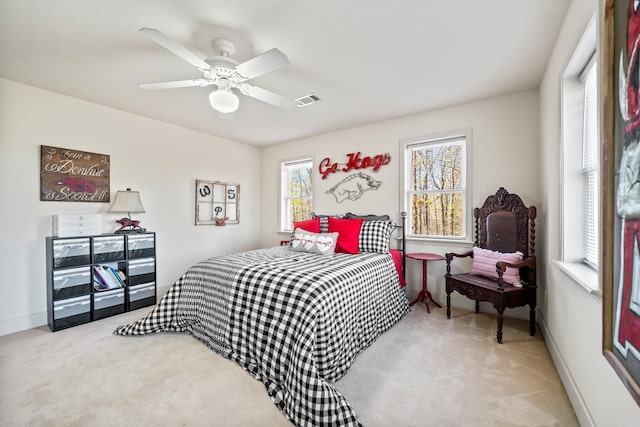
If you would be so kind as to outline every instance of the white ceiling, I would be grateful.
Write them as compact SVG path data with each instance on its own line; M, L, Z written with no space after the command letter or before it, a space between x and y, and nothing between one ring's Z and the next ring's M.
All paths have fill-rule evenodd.
M241 142L260 146L376 122L475 100L538 87L569 4L570 0L153 0L0 0L0 77ZM203 77L197 69L139 33L139 27L155 27L203 59L214 54L209 41L219 37L229 38L236 46L235 59L242 62L276 46L287 55L292 65L255 79L251 83L293 99L313 92L323 101L289 112L241 95L240 106L233 120L221 120L207 102L211 86L149 91L139 88L136 84Z

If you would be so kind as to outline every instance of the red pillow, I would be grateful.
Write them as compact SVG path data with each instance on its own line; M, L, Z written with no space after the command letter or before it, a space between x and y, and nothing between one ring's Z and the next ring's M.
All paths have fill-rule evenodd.
M363 219L338 219L330 217L328 219L328 232L338 232L339 234L335 250L337 252L355 254L359 254L359 244L360 232L363 221Z
M294 232L298 227L306 231L314 233L320 233L320 219L318 216L317 218L301 221L294 221L293 226Z

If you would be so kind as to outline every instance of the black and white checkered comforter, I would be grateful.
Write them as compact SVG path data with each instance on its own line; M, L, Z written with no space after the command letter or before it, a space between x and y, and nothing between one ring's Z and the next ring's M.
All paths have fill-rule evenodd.
M357 255L336 254L332 257L291 251L285 246L211 258L190 268L170 289L154 309L143 319L117 329L114 333L124 335L136 335L165 331L188 332L222 355L235 361L264 383L271 399L293 423L299 426L345 426L358 425L357 417L343 396L330 385L346 373L357 354L376 340L379 335L398 321L408 310L407 301L399 285L397 272L389 254L370 253Z

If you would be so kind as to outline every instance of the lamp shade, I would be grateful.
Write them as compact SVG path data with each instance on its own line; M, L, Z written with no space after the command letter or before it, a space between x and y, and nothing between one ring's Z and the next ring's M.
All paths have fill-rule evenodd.
M239 99L234 93L229 90L220 89L212 92L209 96L209 100L212 107L216 110L222 113L230 113L234 112L238 109L239 103Z
M132 191L129 188L125 191L118 191L115 197L114 202L109 212L143 213L146 212L141 202L140 193L137 191Z

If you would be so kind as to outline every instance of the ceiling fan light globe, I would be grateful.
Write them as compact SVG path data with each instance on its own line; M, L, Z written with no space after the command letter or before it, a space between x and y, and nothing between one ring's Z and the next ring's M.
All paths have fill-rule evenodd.
M234 112L238 109L239 103L239 99L233 92L225 90L217 90L212 92L209 96L209 100L212 107L216 110L222 113L230 113Z

